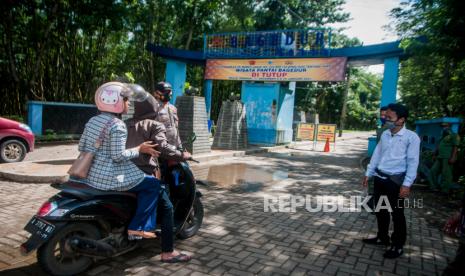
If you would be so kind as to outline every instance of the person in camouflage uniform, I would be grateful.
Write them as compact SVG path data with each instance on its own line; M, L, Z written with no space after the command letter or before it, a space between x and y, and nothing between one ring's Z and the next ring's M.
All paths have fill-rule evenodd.
M453 179L453 165L457 159L457 155L458 147L460 143L460 138L458 134L454 133L450 130L450 123L442 123L443 131L443 136L440 140L436 151L434 155L435 160L430 172L429 179L430 187L433 189L440 188L442 192L448 192L452 183Z

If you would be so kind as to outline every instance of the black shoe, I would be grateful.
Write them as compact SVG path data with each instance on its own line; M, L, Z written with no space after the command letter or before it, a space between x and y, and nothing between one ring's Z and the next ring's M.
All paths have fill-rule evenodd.
M403 248L401 247L392 246L390 249L385 252L383 256L388 259L393 259L397 258L403 254Z
M363 243L375 245L380 245L389 246L390 244L389 240L387 239L381 239L377 237L372 238L362 239Z

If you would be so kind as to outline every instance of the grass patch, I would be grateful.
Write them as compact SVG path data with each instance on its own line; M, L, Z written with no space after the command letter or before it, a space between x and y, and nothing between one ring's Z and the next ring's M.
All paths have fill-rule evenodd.
M68 141L72 141L79 140L81 135L79 134L64 134L48 133L48 134L40 136L36 136L36 142L49 142Z

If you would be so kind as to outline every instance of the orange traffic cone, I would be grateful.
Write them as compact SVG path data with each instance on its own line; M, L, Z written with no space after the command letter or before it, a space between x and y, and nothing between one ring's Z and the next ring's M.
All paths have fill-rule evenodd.
M330 152L330 147L329 138L327 138L326 141L324 149L324 152Z

